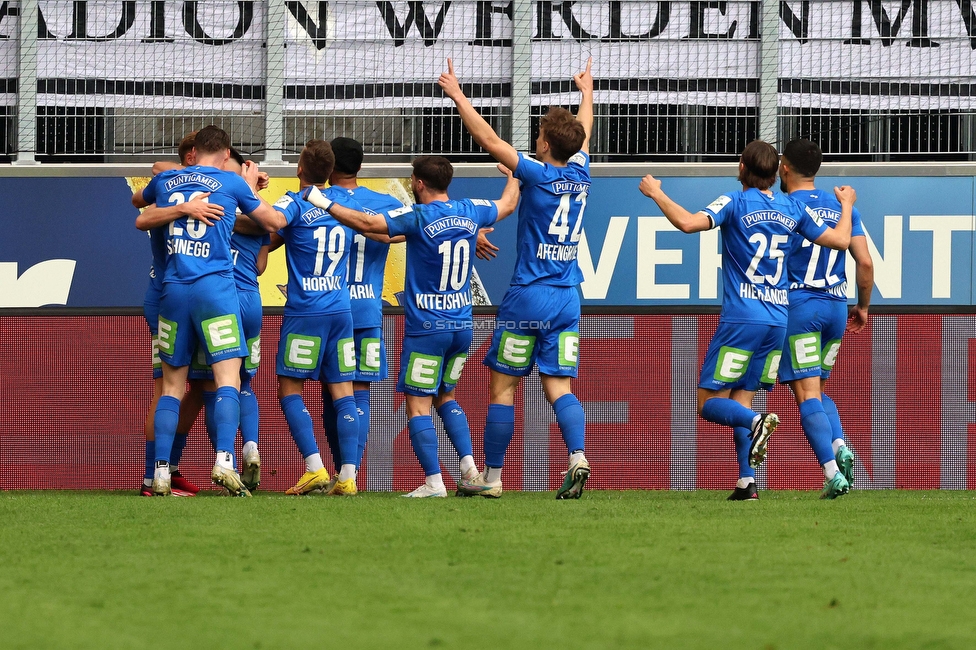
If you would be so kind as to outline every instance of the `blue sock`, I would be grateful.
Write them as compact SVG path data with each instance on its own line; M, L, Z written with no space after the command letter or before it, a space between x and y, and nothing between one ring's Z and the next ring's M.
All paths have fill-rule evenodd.
M749 452L751 445L751 428L745 427L733 427L733 434L739 471L739 478L755 477L755 470L749 464Z
M180 401L173 396L164 395L158 400L154 418L155 461L169 463L179 417Z
M426 476L441 473L438 455L438 440L431 415L411 417L408 421L408 428L412 446Z
M447 434L460 459L468 455L473 455L469 424L464 411L454 399L439 406L437 411L444 425Z
M732 427L743 427L751 430L752 423L757 413L732 399L714 397L707 400L701 410L701 417L710 422Z
M801 426L808 441L817 458L819 464L823 465L835 459L831 443L831 428L821 400L812 397L799 404L799 410L801 417Z
M355 464L357 459L359 439L359 416L355 397L351 395L333 401L337 416L336 423L340 459L342 464Z
M825 394L822 394L822 405L830 424L832 436L832 440L845 440L844 432L837 407L833 400Z
M178 466L180 462L183 452L187 443L188 434L184 433L176 433L174 439L171 455L170 462L171 465Z
M281 398L280 404L291 434L303 458L319 453L318 447L315 441L312 421L302 397L299 393Z
M555 400L553 407L558 425L561 431L563 439L569 453L582 452L585 448L585 415L581 404L574 394L568 393Z
M216 395L216 401L214 411L214 424L216 431L216 446L218 452L226 452L234 455L234 444L240 421L240 401L238 389L231 386L225 386L217 388ZM231 461L236 467L236 459Z
M499 404L489 404L487 412L484 433L484 450L486 462L486 466L496 468L503 467L505 454L514 434L515 422L515 415L514 406Z
M145 440L145 468L144 479L152 479L154 475L155 461L155 440Z
M356 390L354 394L359 413L359 432L357 453L356 468L358 471L362 462L367 441L370 423L370 392L367 388L366 390Z
M204 407L204 416L205 428L213 451L217 452L216 428L214 419L216 400L216 391L205 391L201 394Z
M240 429L243 443L251 442L258 443L259 427L259 407L257 399L252 389L250 379L248 379L242 382L240 393Z
M332 399L331 395L326 385L323 384L322 389L323 413L322 417L326 440L336 473L340 469L341 463L340 445L339 445L337 425L337 414Z

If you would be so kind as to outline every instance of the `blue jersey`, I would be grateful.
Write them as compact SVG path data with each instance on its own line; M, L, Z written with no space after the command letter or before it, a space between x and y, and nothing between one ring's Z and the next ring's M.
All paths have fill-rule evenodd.
M352 307L354 325L356 329L382 327L382 294L386 262L389 251L389 244L378 242L356 232L351 250L348 282ZM402 203L394 197L360 186L352 190L344 190L361 206L363 211L370 214L381 214L404 207Z
M150 280L148 291L153 292L158 296L162 290L162 279L166 266L166 226L160 226L149 230L147 234L149 234L152 257L152 263L149 274Z
M471 267L479 229L493 224L497 217L497 209L493 201L462 199L436 202L424 205L416 204L410 208L402 208L385 215L390 237L402 235L406 236L405 291L405 334L410 335L434 334L452 330L468 329L472 328Z
M808 290L833 299L847 301L846 252L832 249L825 249L797 235L793 251L788 260L790 290ZM841 205L832 192L814 189L793 191L790 196L811 208L829 227L835 227L840 218ZM853 208L851 236L865 236L859 211Z
M292 315L329 314L350 311L350 302L346 278L350 246L354 232L334 219L329 213L302 199L298 193L288 192L273 206L285 215L288 224L280 232L285 242L288 273L287 299L283 314ZM322 190L322 194L338 204L357 210L362 210L343 189L330 187Z
M237 174L210 167L193 166L183 169L163 172L153 178L143 191L143 199L160 207L170 207L194 199L198 194L209 192L208 202L221 205L224 209L224 216L211 227L197 220L182 216L169 224L166 239L167 262L163 282L190 283L203 276L214 273L231 274L233 269L230 241L238 207L246 214L260 207L260 201L242 178Z
M703 210L721 230L723 251L722 262L723 284L723 301L721 319L731 323L750 323L785 326L788 314L788 275L785 266L786 258L791 252L791 236L794 231L811 240L818 238L827 228L816 214L795 200L778 192L771 196L753 188L722 195Z
M270 244L270 236L266 233L262 235L247 235L234 232L231 238L231 247L234 266L234 277L236 286L241 290L250 291L259 291L257 263L261 248Z
M589 156L581 151L569 158L567 166L561 167L541 162L521 152L514 174L521 182L521 202L518 209L517 259L511 285L528 285L536 282L558 286L577 286L583 279L577 263L578 243L582 234L582 220L590 185Z

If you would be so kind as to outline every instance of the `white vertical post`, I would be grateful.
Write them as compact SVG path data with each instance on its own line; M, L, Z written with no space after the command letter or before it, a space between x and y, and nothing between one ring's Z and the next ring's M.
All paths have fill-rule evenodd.
M531 138L531 68L532 11L535 4L530 0L512 0L513 10L512 80L511 91L512 144L518 151L529 151Z
M284 144L284 112L285 40L287 21L287 10L284 0L268 0L267 7L266 59L265 80L265 163L281 163Z
M761 0L760 56L759 69L758 132L760 139L776 146L778 142L778 117L777 104L779 61L779 0Z
M18 117L17 140L17 153L13 165L33 165L38 163L35 157L36 147L37 117L36 113L37 101L37 41L38 19L38 0L20 0L19 31L19 61L17 113Z

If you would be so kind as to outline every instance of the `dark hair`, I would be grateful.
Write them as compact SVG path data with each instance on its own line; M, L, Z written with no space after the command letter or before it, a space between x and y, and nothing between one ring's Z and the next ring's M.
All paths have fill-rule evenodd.
M195 145L195 138L198 132L194 131L185 136L181 141L178 148L178 153L181 165L186 165L186 157L191 152Z
M453 179L453 167L447 159L441 156L420 156L412 162L414 176L418 179L423 181L427 186L434 190L445 192Z
M230 151L230 158L236 162L243 167L244 163L245 163L245 159L241 153L237 150L231 146Z
M569 110L559 107L552 107L540 121L540 131L544 132L544 139L549 143L553 158L560 162L565 162L580 150L586 137L585 130L582 125Z
M302 169L302 176L305 181L314 184L321 184L327 181L335 166L335 157L330 143L323 140L314 139L307 142L300 156L299 164Z
M206 154L215 153L230 149L231 143L229 135L222 129L214 125L210 125L198 131L195 137L194 148L200 153Z
M790 142L784 148L783 155L792 170L802 177L813 178L819 171L823 159L821 148L815 143L807 139L798 139Z
M754 140L745 147L740 158L743 168L740 172L738 180L748 187L763 190L769 189L775 181L777 173L779 158L776 150L772 145L760 140Z
M354 176L360 171L364 156L362 144L354 139L345 137L338 137L333 139L330 143L335 157L335 171L344 174Z

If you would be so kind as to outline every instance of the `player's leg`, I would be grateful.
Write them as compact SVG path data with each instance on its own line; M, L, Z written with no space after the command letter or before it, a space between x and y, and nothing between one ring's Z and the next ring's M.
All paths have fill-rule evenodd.
M336 434L341 462L335 486L341 486L336 493L355 494L356 462L358 454L359 430L359 413L353 393L352 381L355 375L356 365L355 346L351 314L347 312L330 315L324 319L326 324L321 365L320 378L327 384L332 404L336 414Z
M326 441L333 463L333 467L336 474L339 472L342 462L338 438L337 423L337 416L330 391L326 383L322 383L321 388L322 402L323 406L322 419Z
M216 431L216 446L215 463L211 475L213 482L227 489L232 496L251 496L236 470L234 444L240 420L240 385L241 357L236 357L215 361L211 364L214 375L214 381L217 386L213 420Z
M203 405L202 398L202 386L200 381L191 378L189 382L189 389L181 399L180 414L170 460L170 466L173 496L193 497L200 490L197 486L184 477L180 471L179 466L188 438L188 434L195 422Z
M755 469L750 462L754 436L751 427L733 426L733 440L735 448L738 470L738 477L734 491L727 500L758 500L758 494L755 475ZM734 390L727 393L725 397L752 411L752 403L755 391ZM721 394L715 396L721 398Z
M261 358L260 338L262 323L262 313L260 293L255 291L238 291L241 304L243 327L248 355L244 359L241 372L240 407L240 429L242 440L242 481L250 491L256 490L261 480L260 470L261 462L258 446L259 438L259 423L260 417L258 400L253 390L252 381L257 372Z
M370 400L370 382L353 382L353 392L355 399L359 416L359 434L357 447L356 470L358 472L363 461L369 432L371 415Z
M574 287L560 288L542 286L526 288L527 303L519 310L529 322L521 324L535 329L530 330L536 337L537 356L535 360L538 367L545 396L553 408L568 453L568 463L563 482L556 494L557 499L579 498L591 473L590 465L585 455L585 416L582 405L572 391L572 379L576 378L578 370L580 338L579 333L580 310L578 293Z
M157 402L154 418L155 462L152 490L156 496L169 496L172 492L169 464L180 411L180 400L185 388L188 366L174 366L163 360L162 394Z
M360 426L356 465L357 472L362 462L368 437L370 421L370 383L385 380L388 375L386 352L382 327L356 329L354 333L357 359L357 368L353 388L359 415Z
M831 444L839 470L843 473L851 488L854 484L854 472L855 458L852 448L846 444L844 431L836 404L824 391L826 382L825 378L821 383L821 393L824 410L830 423L832 439Z
M144 476L140 492L140 496L153 496L152 484L155 468L155 446L154 423L155 410L162 392L161 367L159 371L160 376L154 379L154 387L152 400L147 411L144 423L145 447L145 467ZM153 346L155 352L155 340Z
M286 315L282 322L276 365L276 373L278 377L278 399L292 437L305 463L306 470L295 486L286 491L287 494L300 495L325 487L329 481L329 476L322 461L314 435L312 421L302 396L302 387L305 379L318 379L320 370L323 350L322 325L318 320L308 317Z
M434 405L444 425L446 433L459 458L460 481L474 479L478 474L473 457L473 449L468 420L464 411L455 399L455 387L460 378L467 359L467 352L473 339L471 330L454 333L454 341L446 353L446 361L440 390L434 401Z
M430 411L433 398L439 391L444 369L444 352L449 345L450 334L433 334L425 336L406 336L403 341L397 391L404 394L410 440L415 454L425 473L425 483L405 496L410 497L446 497L446 491L441 473L438 451L438 440Z

